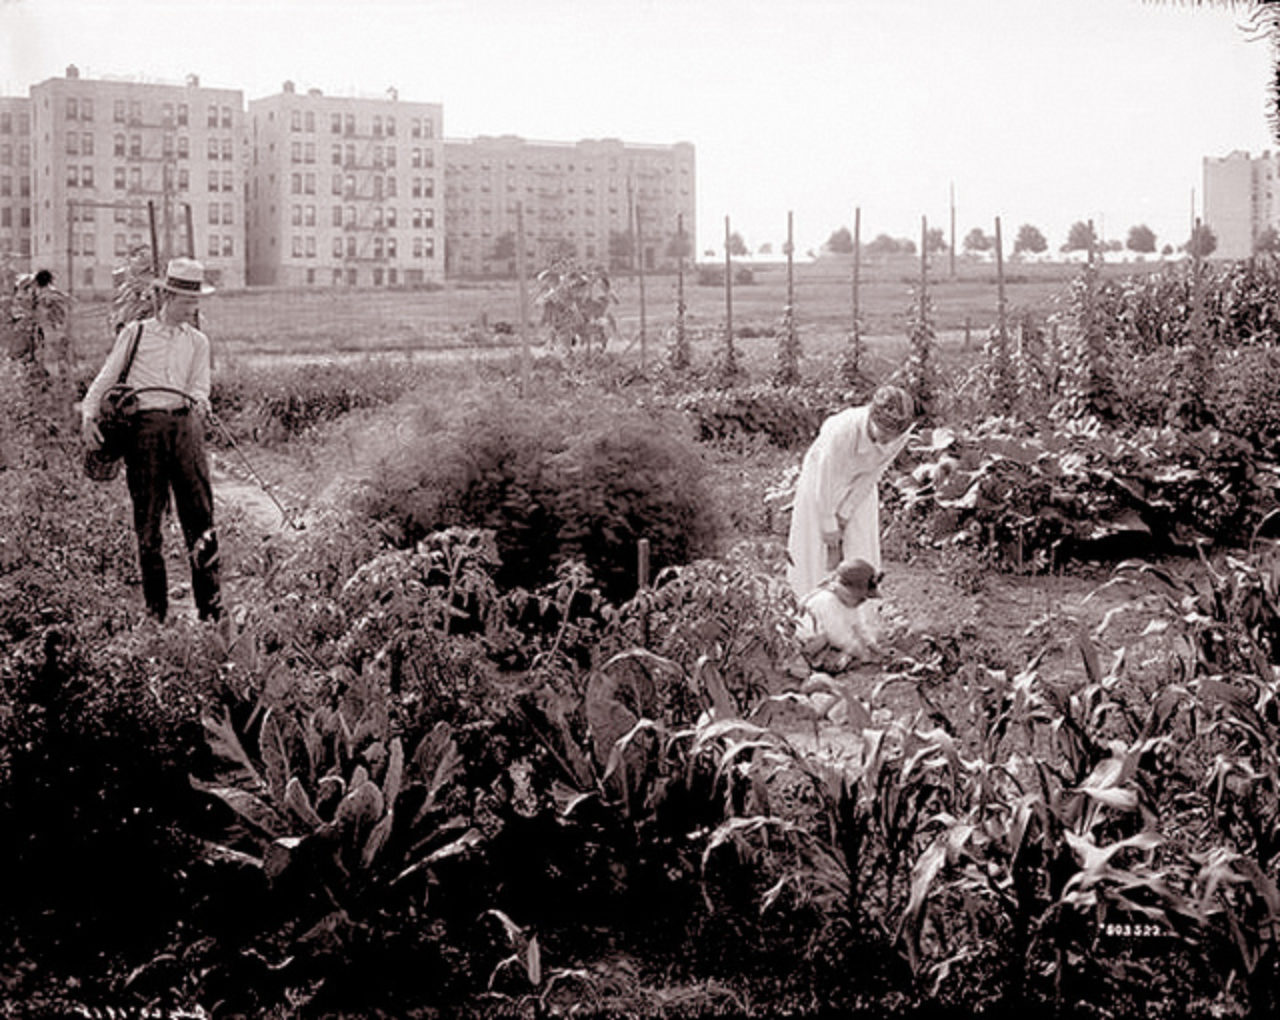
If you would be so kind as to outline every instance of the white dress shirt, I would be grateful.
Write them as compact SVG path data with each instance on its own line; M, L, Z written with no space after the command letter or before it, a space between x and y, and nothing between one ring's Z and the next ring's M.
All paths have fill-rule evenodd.
M132 389L161 386L183 391L204 409L208 406L210 387L210 350L208 336L188 324L166 325L153 317L139 323L132 323L120 330L110 355L90 386L82 403L81 414L86 423L98 418L104 393L117 382L136 332L141 325L142 336L125 382ZM145 392L136 399L140 410L175 410L185 405L183 399L173 392Z

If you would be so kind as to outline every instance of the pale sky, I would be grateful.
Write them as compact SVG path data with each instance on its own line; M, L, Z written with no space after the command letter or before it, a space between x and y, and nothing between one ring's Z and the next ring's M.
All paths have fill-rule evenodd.
M1124 240L1133 224L1149 225L1160 243L1183 244L1201 201L1203 157L1276 148L1265 117L1275 53L1266 39L1252 39L1241 11L1132 0L321 0L0 0L0 93L14 96L76 64L85 78L128 76L179 83L194 72L204 85L242 89L246 101L278 93L285 79L332 94L378 96L394 85L403 100L442 103L445 135L515 134L529 139L562 141L606 137L658 145L687 140L696 146L698 249L721 248L725 215L751 248L785 240L787 212L794 211L797 251L817 248L860 207L864 242L881 233L918 240L921 216L950 233L949 192L954 185L958 242L974 226L992 234L998 215L1008 243L1023 222L1037 226L1056 250L1074 221L1092 219L1104 238Z

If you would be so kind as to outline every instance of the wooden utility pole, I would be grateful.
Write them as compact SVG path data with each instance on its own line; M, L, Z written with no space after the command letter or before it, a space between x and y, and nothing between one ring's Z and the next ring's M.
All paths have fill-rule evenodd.
M194 232L192 207L190 203L184 203L186 235L186 252L189 257L196 258L196 249Z
M732 299L732 278L730 218L726 214L725 219L725 284L726 318L726 367L732 369L734 363L733 350Z
M998 288L997 307L997 326L1002 343L1007 343L1006 325L1007 321L1006 308L1006 296L1002 249L1001 217L996 216L995 221L995 238Z
M521 347L520 368L520 391L522 398L528 394L530 354L527 323L528 315L525 256L525 242L523 208L523 202L516 202L516 257L518 292L518 311L519 335Z
M927 273L928 267L927 244L927 217L922 216L921 237L921 268L920 291L920 321L924 322L927 317L927 284L928 280Z
M852 326L855 336L859 336L859 325L860 267L861 249L860 242L860 207L855 208L853 243L852 298Z
M954 182L950 187L950 251L949 256L950 260L949 271L950 278L954 280L956 276L955 258L956 246L955 194L954 187Z
M635 239L636 253L635 257L638 275L638 280L640 307L640 355L641 369L645 369L646 361L647 338L646 319L646 298L643 241L641 222L641 206L637 203L634 207Z
M794 287L793 264L793 212L789 211L787 217L787 238L786 247L787 269L787 304L788 308L794 309Z

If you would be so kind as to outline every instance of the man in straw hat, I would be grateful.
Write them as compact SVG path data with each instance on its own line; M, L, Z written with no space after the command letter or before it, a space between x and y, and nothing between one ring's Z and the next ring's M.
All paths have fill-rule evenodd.
M788 544L789 559L788 582L801 602L844 560L862 559L877 571L881 568L878 481L908 440L915 414L914 401L906 391L896 386L879 386L870 404L841 411L825 420L802 462L793 507Z
M130 437L124 457L128 489L131 497L145 602L151 615L163 622L168 611L168 591L161 532L162 519L171 491L189 554L194 599L200 619L218 619L221 615L218 548L213 522L212 490L204 441L204 418L209 408L211 364L209 338L195 327L200 295L214 292L204 281L204 266L193 258L176 258L169 261L164 279L155 282L158 310L154 316L129 323L118 332L113 348L82 402L82 436L87 446L97 450L103 441L98 425L103 396L129 366L123 384L138 392Z

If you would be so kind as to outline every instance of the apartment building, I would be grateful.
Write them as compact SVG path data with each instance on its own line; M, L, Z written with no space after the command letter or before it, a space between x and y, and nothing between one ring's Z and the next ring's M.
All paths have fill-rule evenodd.
M446 267L450 276L509 275L515 271L515 239L521 218L530 268L561 254L618 268L630 268L638 257L646 270L674 269L682 248L687 254L695 251L695 153L693 144L654 145L630 144L614 139L567 142L528 141L513 135L446 141L444 150Z
M1217 243L1213 258L1248 258L1253 254L1256 239L1268 228L1280 230L1280 153L1265 152L1255 159L1243 151L1235 151L1223 158L1207 157L1203 160L1203 221L1214 233Z
M202 87L194 74L183 84L82 78L73 64L63 76L30 87L32 144L31 231L32 262L52 269L67 290L110 292L112 269L134 244L151 243L152 219L161 261L174 255L195 253L206 265L210 281L232 289L244 285L244 188L245 144L243 98L240 90Z
M249 102L252 161L249 172L248 282L261 285L394 287L443 283L444 269L439 175L444 171L441 104L401 101L394 89L383 98L329 97L316 88L301 94L287 81L279 94Z
M19 272L30 269L30 257L32 253L31 222L31 171L33 160L30 101L23 97L0 97L0 257L8 257Z

